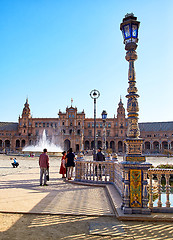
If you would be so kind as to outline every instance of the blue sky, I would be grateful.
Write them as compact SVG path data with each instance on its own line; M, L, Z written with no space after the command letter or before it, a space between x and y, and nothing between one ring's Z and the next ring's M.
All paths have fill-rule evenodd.
M97 117L101 117L101 112L105 109L108 113L108 117L113 117L116 113L119 100L121 95L125 108L127 101L126 97L128 85L128 63L125 59L125 51L121 32L119 28L122 20L126 13L133 12L141 23L139 31L139 41L137 50L138 59L135 63L137 85L139 97L139 122L160 121L173 121L172 101L173 83L172 71L173 67L173 48L172 44L173 34L171 25L172 21L173 1L169 0L132 1L106 0L10 0L0 0L0 79L1 83L0 104L0 121L9 121L17 122L19 114L21 114L27 95L33 117L56 117L60 108L63 112L73 99L73 106L77 107L79 111L85 110L86 117L93 117L93 101L88 94L93 89L99 89L100 97L97 102Z

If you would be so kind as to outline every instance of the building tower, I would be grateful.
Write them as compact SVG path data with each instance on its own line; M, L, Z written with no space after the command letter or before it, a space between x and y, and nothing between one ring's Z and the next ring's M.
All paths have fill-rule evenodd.
M31 134L31 128L32 126L31 119L30 106L29 108L28 98L27 98L25 103L24 106L22 113L22 117L19 116L19 134L23 136L30 136Z

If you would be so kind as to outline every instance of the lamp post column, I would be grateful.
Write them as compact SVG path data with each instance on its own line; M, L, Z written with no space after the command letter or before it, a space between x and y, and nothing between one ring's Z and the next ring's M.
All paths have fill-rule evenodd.
M106 153L106 120L103 120L103 151L105 155Z
M96 98L94 98L94 151L93 160L96 160L95 156L96 154L96 146L97 148L96 144L97 146L96 137Z
M93 160L96 160L96 99L98 99L100 95L100 92L97 90L95 89L90 92L90 96L93 100L94 98L94 147Z
M106 126L107 112L104 110L103 109L101 116L102 114L103 126L103 151L105 155L106 153Z
M143 139L140 138L140 132L138 122L138 113L139 111L138 100L139 95L137 93L136 80L134 64L135 60L137 60L137 53L136 53L138 38L138 30L140 23L137 19L133 14L127 14L121 23L120 28L123 34L126 53L126 60L129 62L128 79L129 86L127 90L128 91L127 100L128 124L127 137L125 142L127 147L126 148L126 153L125 160L122 164L122 168L125 172L126 176L124 180L124 189L122 207L124 213L129 214L133 213L150 214L150 210L147 206L148 200L148 193L147 186L146 173L151 164L147 163L145 158L142 154Z

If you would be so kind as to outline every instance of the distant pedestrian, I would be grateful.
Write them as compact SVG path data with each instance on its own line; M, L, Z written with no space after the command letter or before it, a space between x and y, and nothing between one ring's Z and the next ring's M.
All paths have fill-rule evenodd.
M62 178L65 178L66 170L66 165L65 167L66 163L66 151L62 152L63 155L61 161L60 172L58 173L62 174Z
M72 148L70 148L68 152L69 152L66 156L67 170L67 176L68 180L71 180L72 178L73 173L73 169L75 166L75 161L74 163L75 156L73 152L72 153Z
M105 155L101 152L102 150L101 146L98 150L96 157L96 161L105 161ZM101 178L101 164L99 164L99 170L100 174L99 172L99 178ZM97 177L98 170L96 165L95 169L96 175Z
M96 157L96 161L105 161L105 156L102 152L102 150L101 146L98 150Z
M16 166L16 169L19 165L19 163L18 163L16 158L14 158L13 161L12 165L14 169Z
M47 179L46 175L48 174L49 170L49 158L47 154L47 149L44 149L42 154L41 154L39 158L40 174L40 186L42 186L43 174L44 176L44 186L47 186Z

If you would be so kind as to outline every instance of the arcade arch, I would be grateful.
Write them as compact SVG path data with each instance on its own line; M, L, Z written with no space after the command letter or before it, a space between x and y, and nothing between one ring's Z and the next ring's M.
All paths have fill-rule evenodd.
M90 144L88 140L86 140L85 143L85 150L89 150L90 148Z
M64 142L64 150L67 151L68 151L71 146L71 144L70 140L66 139Z
M163 151L164 149L168 149L168 142L167 141L163 141L162 143L162 147Z
M25 145L25 140L23 139L21 143L21 147L24 147Z
M122 141L119 141L118 144L118 152L122 152L123 150L123 145Z
M5 148L10 148L10 140L5 140Z
M146 141L145 144L145 150L150 150L151 149L151 145L149 141Z
M16 141L16 148L20 148L20 140L18 138Z
M110 142L110 147L112 150L113 153L115 150L115 142L113 141Z
M97 148L103 147L102 146L102 142L100 141L99 140L97 144Z

